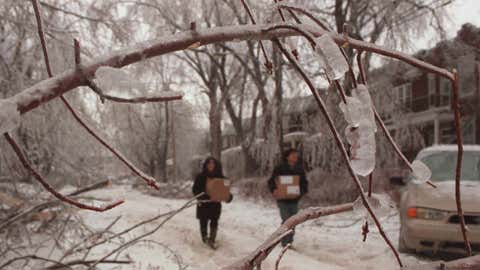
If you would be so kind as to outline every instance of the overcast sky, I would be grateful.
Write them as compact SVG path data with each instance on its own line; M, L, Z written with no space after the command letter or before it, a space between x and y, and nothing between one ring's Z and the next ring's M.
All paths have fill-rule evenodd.
M449 39L455 37L457 32L463 24L469 22L480 28L480 0L457 0L447 8L450 16L450 20L447 24L446 31ZM438 40L432 40L433 34L428 35L415 46L414 49L416 51L420 49L424 49L428 48L433 47Z

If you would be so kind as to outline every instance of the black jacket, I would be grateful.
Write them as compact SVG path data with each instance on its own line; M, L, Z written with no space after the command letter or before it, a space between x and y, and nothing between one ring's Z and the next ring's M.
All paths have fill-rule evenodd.
M299 199L308 192L308 183L305 172L302 166L298 165L292 167L287 163L285 162L280 165L274 168L272 175L268 181L268 188L272 194L276 188L276 183L275 181L278 176L285 175L300 175L300 197L294 199L290 199L280 200L278 201L298 202Z
M197 219L211 219L216 220L220 218L221 210L221 202L205 202L197 204L196 215ZM192 187L192 191L195 196L203 192L206 192L206 183L208 177L225 178L223 175L219 176L211 175L213 176L208 176L204 173L200 173L196 178ZM199 197L198 200L208 200L210 199L209 195L205 193L205 194ZM233 195L230 195L229 203L233 199Z

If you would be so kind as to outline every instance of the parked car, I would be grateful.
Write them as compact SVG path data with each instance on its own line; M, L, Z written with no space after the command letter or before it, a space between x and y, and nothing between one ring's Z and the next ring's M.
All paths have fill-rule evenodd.
M455 196L455 178L457 155L457 145L441 145L426 148L420 151L416 158L426 164L432 172L431 180L438 188L434 188L427 184L416 184L412 182L413 175L401 180L403 187L399 206L401 227L399 237L399 251L404 252L431 252L435 253L439 251L451 253L465 252L465 248L458 217ZM480 251L480 145L464 145L461 180L461 198L464 215L468 230L468 236L474 251ZM399 183L399 177L390 179L395 182Z

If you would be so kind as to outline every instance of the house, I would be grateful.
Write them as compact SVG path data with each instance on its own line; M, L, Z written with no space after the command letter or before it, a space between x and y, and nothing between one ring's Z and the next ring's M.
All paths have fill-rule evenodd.
M452 85L450 81L437 75L424 72L417 68L397 61L393 61L369 73L369 86L378 111L390 132L398 137L406 130L413 127L423 138L424 146L455 143L456 137L452 105ZM464 24L454 39L439 42L434 48L418 52L415 57L432 64L450 70L457 69L459 78L459 94L461 110L463 138L463 144L480 144L480 29L470 24ZM300 147L306 138L314 137L319 134L311 134L309 127L313 123L312 119L320 112L313 96L285 98L282 103L283 109L283 117L282 122L284 147ZM224 149L238 146L240 142L232 126L224 127L223 144ZM403 143L402 150L409 158L413 158L420 148L418 143ZM261 117L256 123L262 123Z
M282 103L282 112L283 116L282 123L282 128L284 148L295 148L299 147L304 139L311 135L304 129L310 123L310 119L316 115L318 107L313 96L305 96L301 97L285 98ZM225 150L240 145L241 141L234 128L232 124L225 124L222 131L222 149ZM257 120L257 131L261 130L261 126L264 118L260 117ZM250 118L248 118L243 120L243 126L247 126L250 125Z
M434 74L428 74L414 67L396 63L392 63L373 72L373 79L380 74L391 73L384 76L391 78L390 82L393 87L389 90L392 97L402 109L401 117L395 117L395 110L399 108L395 106L386 107L381 113L388 129L394 133L407 126L417 126L423 137L426 145L456 143L456 134L452 102L453 89L452 84L449 80ZM475 144L480 143L480 105L479 101L480 87L480 29L470 24L464 24L454 39L439 42L434 48L418 52L415 57L439 67L458 71L459 85L459 94L463 143L468 144ZM416 153L419 149L407 149L406 152Z

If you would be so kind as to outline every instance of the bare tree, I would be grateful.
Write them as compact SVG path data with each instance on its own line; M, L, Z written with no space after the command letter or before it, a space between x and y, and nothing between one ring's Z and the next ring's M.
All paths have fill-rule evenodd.
M382 226L373 210L370 185L367 195L352 164L352 159L349 155L326 104L317 90L313 81L293 54L285 48L281 38L297 35L305 39L312 49L316 49L318 44L316 37L328 37L333 49L340 51L338 47L346 43L352 48L358 51L366 51L400 60L426 71L437 74L451 81L453 90L453 107L457 134L458 154L456 177L456 193L457 211L460 217L460 227L463 233L467 251L470 256L471 250L467 237L460 197L460 185L462 146L462 140L458 99L458 81L457 74L421 61L410 56L343 35L339 35L328 31L321 23L317 25L280 23L265 25L214 27L210 29L199 29L169 36L161 40L115 53L83 66L80 60L80 50L77 42L75 53L75 67L59 75L54 76L51 70L38 2L33 0L39 35L47 71L50 78L42 81L2 101L6 105L0 113L4 120L19 119L20 115L30 113L33 109L46 104L59 97L70 113L87 132L120 160L134 173L152 186L157 187L155 180L138 169L89 126L65 99L64 94L80 86L88 86L102 98L113 100L136 103L144 102L149 98L127 99L106 95L92 80L99 68L107 66L119 68L157 56L176 51L185 51L201 45L207 45L236 40L271 40L307 85L315 99L333 137L353 183L359 190L359 201L365 208L381 235L396 257L399 265L403 266L396 250L383 230ZM273 247L297 225L311 218L351 210L352 202L344 205L307 210L291 218L257 250L226 269L252 269L259 267ZM99 207L84 204L72 198L71 194L63 195L45 181L45 179L28 160L16 140L8 133L16 127L1 126L5 139L12 148L22 164L46 190L60 200L77 207L97 211L105 211L119 205L122 201ZM372 112L372 120L377 122L387 138L404 162L413 169L410 163L404 157L391 137L373 104L368 104L368 110ZM156 231L160 227L129 240L126 244L115 248L102 257L86 264L91 268L144 237ZM364 66L360 57L357 64L364 89L368 92ZM335 86L345 106L349 106L344 90L338 82L330 80L331 84ZM178 96L161 96L151 100L158 101L165 101L182 98ZM475 257L467 260L474 265L479 264ZM349 74L353 73L353 67L348 65ZM251 13L246 3L245 6L246 12ZM296 14L292 11L292 18L297 19ZM166 218L165 222L171 218L173 214ZM39 257L29 256L32 260ZM457 261L452 266L458 266ZM190 205L190 200L185 206Z

